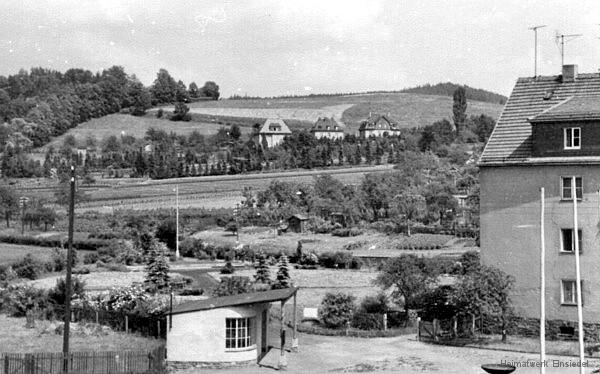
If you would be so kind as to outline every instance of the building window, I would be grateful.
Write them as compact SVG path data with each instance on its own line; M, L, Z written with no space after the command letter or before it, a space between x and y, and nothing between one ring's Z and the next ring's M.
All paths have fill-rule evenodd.
M561 305L577 305L577 296L576 281L571 279L567 280L562 279L561 282ZM583 293L582 295L582 306L583 304ZM583 285L583 279L580 284Z
M564 148L567 149L580 149L581 147L581 132L580 128L565 128L564 131Z
M561 229L561 252L567 252L574 253L575 249L575 245L574 230L571 228L567 229ZM582 230L578 229L577 231L578 235L578 240L579 252L582 253Z
M572 177L561 177L561 199L572 199ZM575 177L575 183L576 193L577 199L582 199L582 177Z
M247 348L253 346L255 343L255 333L254 329L255 327L254 318L226 318L226 340L225 345L226 349L234 349Z

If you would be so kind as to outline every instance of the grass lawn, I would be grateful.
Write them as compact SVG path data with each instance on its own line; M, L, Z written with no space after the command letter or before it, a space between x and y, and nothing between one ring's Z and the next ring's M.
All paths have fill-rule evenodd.
M0 264L4 264L16 262L24 257L28 254L32 254L36 258L42 261L46 261L50 260L52 252L52 248L47 247L43 247L20 245L0 243Z
M36 322L36 327L32 329L25 328L25 318L15 318L0 314L0 353L22 353L45 352L59 352L62 348L62 335L56 334L53 329L60 323L43 320ZM113 351L136 350L150 350L164 344L163 340L144 338L136 335L110 331L102 333L87 335L77 332L77 324L73 324L74 328L70 341L71 351Z

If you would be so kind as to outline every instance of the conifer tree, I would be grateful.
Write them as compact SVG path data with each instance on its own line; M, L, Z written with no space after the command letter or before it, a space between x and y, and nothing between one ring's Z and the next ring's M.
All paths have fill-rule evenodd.
M271 283L269 267L268 267L265 254L261 250L258 257L258 263L256 267L256 273L254 277L256 283L270 284Z
M152 286L156 290L163 290L169 286L169 266L166 254L167 252L166 246L162 243L159 243L156 239L152 238L150 254L147 259L146 274L146 283Z
M276 279L272 287L274 289L291 288L291 281L289 273L289 265L288 260L286 255L282 254L280 258L279 264L279 268L277 272Z

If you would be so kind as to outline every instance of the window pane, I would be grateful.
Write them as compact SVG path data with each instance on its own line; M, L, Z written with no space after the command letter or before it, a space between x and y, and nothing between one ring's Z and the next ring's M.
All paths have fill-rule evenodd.
M572 198L571 193L571 179L569 178L562 178L562 196L565 200L566 199Z
M565 141L565 145L567 148L572 147L572 136L571 129L569 128L567 128L565 132L566 139Z
M572 239L573 235L573 230L571 229L563 229L562 232L562 239L563 243L562 247L563 251L573 251L573 243Z
M579 147L580 145L580 129L578 128L574 128L573 131L573 146L575 147Z
M578 199L582 199L582 179L581 177L577 177L575 182L576 186L576 195Z

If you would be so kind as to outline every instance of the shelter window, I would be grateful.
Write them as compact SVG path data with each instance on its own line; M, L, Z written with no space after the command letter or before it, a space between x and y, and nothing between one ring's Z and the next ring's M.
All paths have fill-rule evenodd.
M236 349L247 348L255 345L255 317L250 318L226 318L226 330L225 345L226 349Z
M576 150L581 148L581 129L577 127L578 128L564 128L564 149L574 149Z

